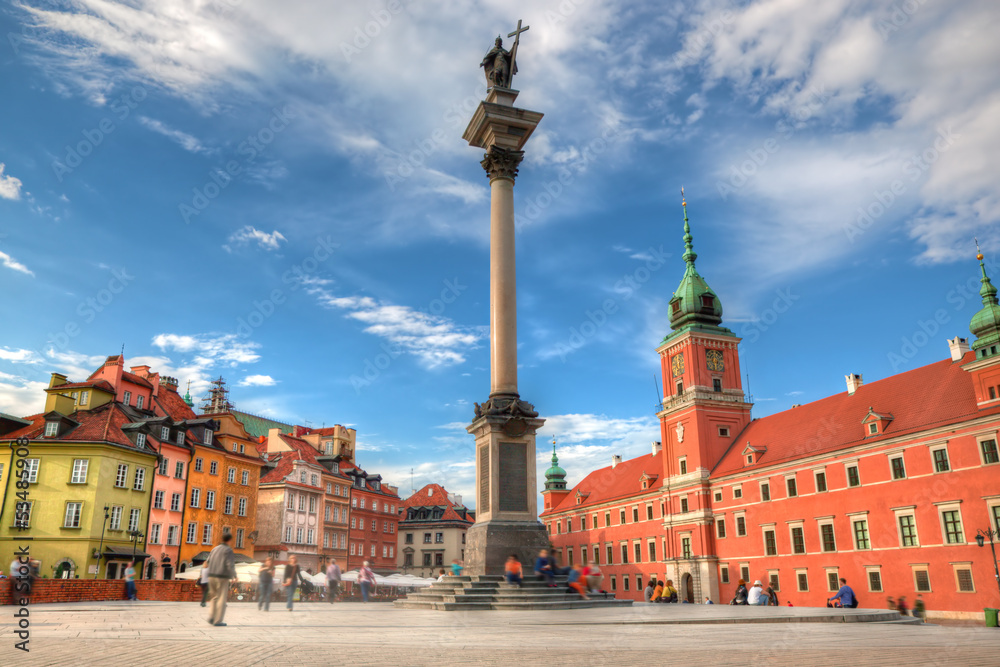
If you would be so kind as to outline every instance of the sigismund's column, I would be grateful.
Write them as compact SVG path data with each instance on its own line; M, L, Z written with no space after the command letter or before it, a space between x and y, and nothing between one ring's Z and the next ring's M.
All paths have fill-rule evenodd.
M470 145L487 150L481 163L491 182L490 248L490 322L491 390L487 402L475 405L475 418L467 430L475 437L477 482L476 523L466 532L466 572L473 575L502 574L507 556L517 553L528 572L539 549L550 547L547 533L537 517L535 433L544 423L532 405L519 397L517 381L517 343L514 184L525 145L543 114L514 107L518 91L509 88L516 66L517 39L509 53L503 49L500 37L483 62L490 86L485 100L479 105L463 135ZM511 37L525 31L519 26Z

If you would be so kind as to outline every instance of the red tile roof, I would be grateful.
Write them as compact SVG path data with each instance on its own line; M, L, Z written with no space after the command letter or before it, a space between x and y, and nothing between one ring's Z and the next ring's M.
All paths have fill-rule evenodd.
M596 470L587 475L554 509L541 513L545 515L572 508L587 508L607 501L650 492L642 489L640 479L644 472L655 474L662 469L662 454L657 454L654 461L654 455L650 453L633 459L623 461L613 468L610 466ZM580 504L576 505L576 495L578 491L585 496Z
M129 372L122 372L122 379L137 385L149 388L152 388L152 384L147 380Z
M120 428L132 420L116 403L109 403L94 409L74 412L69 417L80 424L57 437L43 439L52 441L87 442L109 442L141 451L154 452L149 444L138 449ZM14 439L19 437L42 438L45 425L44 415L40 414L26 418L32 421L32 425L23 428L4 436L5 439Z
M402 508L434 506L446 508L442 517L437 521L457 521L470 524L474 521L470 518L464 518L454 509L464 507L460 505L456 505L448 499L447 491L439 484L428 484L403 501L401 505Z
M74 382L70 382L52 387L46 389L62 391L62 390L83 389L99 389L107 392L111 394L115 394L115 389L110 383L102 379L96 381Z
M167 389L159 392L155 400L161 409L156 411L159 414L165 414L175 421L180 421L199 418L191 407L186 404L181 396L175 391Z
M960 366L975 359L975 353L969 352L960 362L947 359L863 385L852 395L844 392L752 421L734 440L731 447L712 471L712 478L745 471L742 453L747 445L768 448L758 459L763 466L813 455L823 454L869 442L875 442L963 421L985 412L978 409L970 374ZM862 421L871 410L884 415L893 415L882 434L867 437Z

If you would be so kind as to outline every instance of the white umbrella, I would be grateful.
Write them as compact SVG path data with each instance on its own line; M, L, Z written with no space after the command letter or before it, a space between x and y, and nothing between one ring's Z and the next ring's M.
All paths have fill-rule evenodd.
M174 578L176 579L189 580L196 580L200 579L201 573L201 567L189 569L184 572L176 574Z
M342 581L351 582L357 582L358 578L359 572L358 570L352 570L342 574Z
M328 586L328 581L326 575L323 573L316 573L306 578L315 585L322 586Z

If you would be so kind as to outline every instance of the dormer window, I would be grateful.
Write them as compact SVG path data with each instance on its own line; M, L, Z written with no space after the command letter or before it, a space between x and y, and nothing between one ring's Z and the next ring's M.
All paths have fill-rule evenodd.
M131 399L131 392L127 391L125 391L123 397L123 403L126 405L130 405Z
M87 405L89 398L89 391L80 391L79 404L80 406Z
M875 412L871 406L868 413L862 421L865 431L865 437L882 434L885 433L886 429L894 417L890 414L882 414Z
M673 314L676 314L680 312L680 300L678 299L671 304Z
M140 395L138 395L136 401L136 405L137 409L142 409L143 407L144 400L144 396Z
M873 422L868 425L869 427L869 434L877 434L878 432L878 424L874 422Z
M59 421L47 421L45 428L44 437L54 437L58 435L59 429Z
M204 443L207 445L211 445L213 440L213 433L211 429L205 428Z
M165 441L169 440L169 428L165 426L162 426L161 429L161 438L160 436L161 441Z
M714 301L712 296L708 295L702 295L701 299L703 308L710 309L714 307Z
M136 447L144 447L146 440L146 434L142 433L136 433Z
M178 431L177 435L176 440L178 444L184 444L185 435L183 431Z

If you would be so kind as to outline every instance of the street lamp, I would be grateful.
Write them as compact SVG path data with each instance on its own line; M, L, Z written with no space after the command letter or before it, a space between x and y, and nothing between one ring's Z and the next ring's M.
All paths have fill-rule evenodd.
M133 549L132 560L134 563L135 557L135 553L137 545L139 540L146 536L140 531L138 529L129 531L129 535L131 540L133 540Z
M98 578L99 574L102 553L103 551L103 541L107 522L110 517L110 508L107 504L103 507L104 513L104 523L102 527L102 532L97 559L97 570L95 573L95 580Z
M990 544L992 554L994 569L998 587L1000 591L1000 569L998 569L996 551L995 553L994 538L1000 537L999 533L991 528L984 530L978 530L976 540L978 546L983 547L987 538Z

